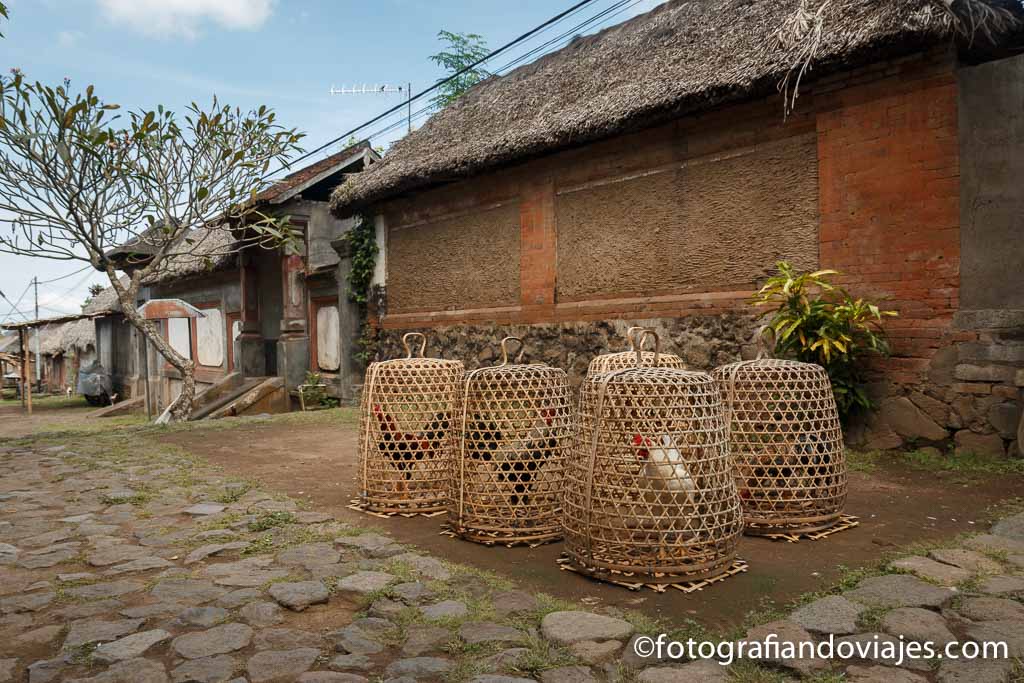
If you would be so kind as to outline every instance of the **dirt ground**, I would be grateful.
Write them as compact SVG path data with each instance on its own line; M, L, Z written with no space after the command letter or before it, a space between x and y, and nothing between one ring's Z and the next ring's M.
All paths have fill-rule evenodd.
M490 570L513 579L523 587L574 600L638 610L675 621L692 618L714 628L737 625L750 610L762 607L767 599L781 604L803 593L827 587L840 576L841 566L856 567L873 563L886 551L917 542L944 539L965 532L980 531L990 505L1024 494L1024 478L1005 476L966 480L956 473L923 472L895 462L884 463L869 472L852 471L847 512L861 518L861 526L818 541L802 541L796 544L744 537L739 555L750 563L750 571L698 593L686 594L672 590L664 594L628 591L560 571L556 563L563 545L556 543L537 548L490 548L448 538L437 533L443 517L379 519L347 508L357 493L357 438L355 425L340 420L335 424L286 425L268 421L229 429L169 433L163 438L222 467L233 476L257 478L269 487L309 501L346 522L384 529L402 542L414 545L440 557Z
M77 396L70 399L59 397L49 397L35 398L33 402L33 415L27 415L18 399L5 399L0 402L0 439L15 439L43 432L56 431L71 427L80 428L89 413L97 409L88 405L83 396Z

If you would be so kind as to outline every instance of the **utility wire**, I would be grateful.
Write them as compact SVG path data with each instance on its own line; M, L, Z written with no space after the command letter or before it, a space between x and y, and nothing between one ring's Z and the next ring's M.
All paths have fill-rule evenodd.
M561 34L511 61L494 71L494 75L501 75L530 57L547 48L551 47L560 48L575 38L584 29L597 22L596 27L605 24L616 16L643 2L643 0L620 0L601 12L580 23ZM369 135L364 139L371 140L386 134L406 124L407 119L403 118ZM428 105L418 110L411 116L411 120L417 120L433 110L433 105Z
M586 26L610 11L630 2L632 0L617 0L613 5L570 29L566 32L536 47L509 63L490 72L490 75L501 75L510 68L532 55L569 35L577 33ZM403 118L374 133L367 135L364 139L368 141L393 130L405 124L407 120L418 119L424 114L431 112L435 108L433 104L428 104L411 115ZM571 9L556 21L550 23L544 30L548 30L571 16L583 10L583 5L578 5L575 9ZM634 4L643 0L633 0Z
M295 164L311 157L319 152L392 114L407 107L409 102L416 100L450 82L480 65L499 54L522 42L545 29L580 8L595 0L582 0L568 9L554 16L531 30L508 42L478 60L402 102L356 127L338 136L314 149L286 163L267 176L274 175L282 170L289 169Z
M27 320L30 320L23 311L18 310L18 306L21 302L25 295L31 287L31 282L23 291L16 303L11 302L1 290L0 292L0 296L11 305L11 311L6 314L0 323L5 322L10 315L14 312L18 313Z
M50 280L44 281L39 281L38 284L43 285L52 283L66 279L75 275L83 272L92 268L92 265L90 264L78 270L56 278Z
M85 284L93 275L93 273L88 273L68 290L59 295L61 298L66 297L70 295L76 290ZM91 265L87 269L92 270ZM81 271L77 271L80 273Z
M27 311L20 309L12 309L2 314L4 318L0 320L1 325L5 321L7 317L14 313L17 313L24 316L32 311Z
M606 23L623 12L644 1L645 0L620 0L598 14L593 16L518 58L504 65L493 72L496 76L502 74L541 50L553 46L557 49L570 42L578 35L581 30L598 21L595 27ZM407 119L403 118L369 135L365 139L370 140L390 132L405 124ZM428 105L416 111L410 118L415 121L432 112L434 106Z

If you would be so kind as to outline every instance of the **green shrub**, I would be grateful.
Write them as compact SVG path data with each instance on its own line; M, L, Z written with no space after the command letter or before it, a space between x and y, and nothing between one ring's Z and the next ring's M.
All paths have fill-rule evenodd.
M885 333L880 324L883 318L898 315L895 311L883 311L875 304L860 298L855 299L843 289L829 282L829 277L841 274L833 270L821 270L810 273L797 273L789 263L782 261L777 264L779 274L769 278L754 297L754 305L775 307L775 311L769 323L775 334L775 354L824 366L830 378L841 418L845 420L855 414L874 409L865 389L864 358L870 355L888 356L889 348Z
M322 377L320 373L307 371L305 381L303 386L304 402L307 409L320 407L329 408L334 408L339 406L339 400L328 395L327 388L322 382Z

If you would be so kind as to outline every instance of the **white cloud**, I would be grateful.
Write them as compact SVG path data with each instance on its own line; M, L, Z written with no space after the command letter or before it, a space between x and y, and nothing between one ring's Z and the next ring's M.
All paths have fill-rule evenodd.
M252 30L260 28L271 15L273 0L97 0L108 18L118 23L124 24L147 35L165 38L178 36L190 39L197 38L202 24L209 22L230 30Z
M70 30L63 30L58 32L57 37L57 47L64 49L68 49L73 48L84 35L84 34L78 31Z

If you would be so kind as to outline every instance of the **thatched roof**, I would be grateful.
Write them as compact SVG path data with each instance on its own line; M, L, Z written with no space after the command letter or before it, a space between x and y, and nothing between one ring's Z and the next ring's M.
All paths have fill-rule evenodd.
M176 249L177 253L167 256L161 264L161 268L146 279L143 283L148 285L164 283L189 277L233 268L237 263L236 238L230 230L222 228L207 230L194 230L185 238L195 241L190 245L184 243Z
M4 333L0 335L0 353L20 353L20 336L16 333Z
M80 318L72 321L46 324L38 327L37 332L39 336L39 352L43 355L61 355L70 353L74 351L83 351L91 347L95 348L95 324L93 318ZM30 333L29 350L35 351L34 333Z
M484 170L645 127L726 104L771 93L799 59L800 49L809 46L815 32L794 30L793 18L802 0L670 0L654 10L591 36L578 38L564 48L504 75L483 81L393 146L383 160L337 188L331 198L332 210L342 218L372 203L406 192L464 178ZM821 13L821 38L812 61L817 75L917 51L952 39L954 22L947 0L831 0ZM1006 0L954 0L952 7L992 3L1004 4ZM806 2L812 14L822 5L822 0ZM799 38L784 46L782 33Z
M83 314L92 315L100 315L109 313L120 312L121 308L117 295L112 286L107 286L98 294L90 298L89 302L83 306ZM121 283L127 286L129 281L127 276L120 276Z
M86 350L90 347L95 348L96 344L95 324L95 320L90 318L83 318L73 322L65 323L63 332L62 341L65 352L72 349L81 350Z

